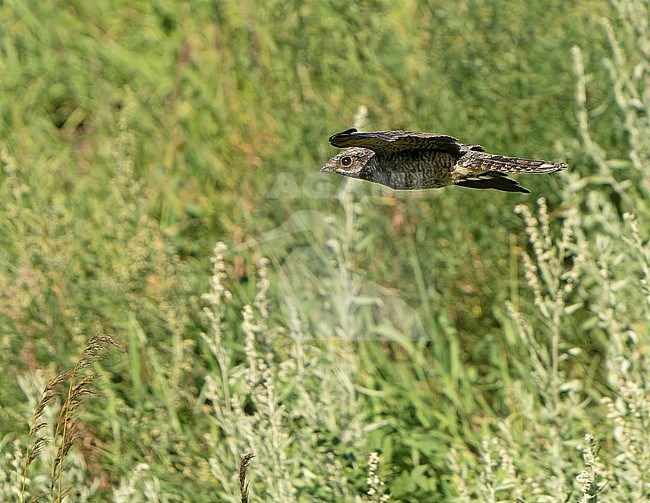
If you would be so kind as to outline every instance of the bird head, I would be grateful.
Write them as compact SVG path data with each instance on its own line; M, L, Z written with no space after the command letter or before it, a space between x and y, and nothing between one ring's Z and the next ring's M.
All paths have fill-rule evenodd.
M320 172L335 172L346 176L355 177L359 177L360 172L372 161L375 155L374 151L364 148L355 147L344 150L332 158L321 168Z

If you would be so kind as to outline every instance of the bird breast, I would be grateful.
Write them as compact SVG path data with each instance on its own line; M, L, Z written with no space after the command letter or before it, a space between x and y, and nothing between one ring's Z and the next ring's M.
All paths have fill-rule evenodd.
M360 178L387 186L396 190L413 190L442 187L451 183L451 173L456 158L449 153L436 151L407 151L389 155L377 155L360 174Z

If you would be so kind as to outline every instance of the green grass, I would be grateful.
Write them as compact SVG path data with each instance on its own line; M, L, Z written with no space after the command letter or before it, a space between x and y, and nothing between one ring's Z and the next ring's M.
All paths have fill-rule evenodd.
M650 408L647 382L650 306L649 206L650 116L647 0L591 1L572 6L558 0L453 1L177 2L0 1L0 292L0 407L1 501L27 501L42 491L52 502L67 490L68 501L242 501L242 484L250 484L249 501L410 501L645 501L650 493ZM406 195L317 172L333 153L326 136L355 124L367 129L404 128L444 132L492 151L568 162L571 168L558 176L526 178L532 197L456 188ZM49 426L28 434L44 389L76 367L93 337L112 338L126 348L91 364L94 377L74 392L54 393L38 416ZM22 476L25 461L38 437L50 438ZM74 425L71 436L59 436L57 425ZM55 449L66 445L64 465Z

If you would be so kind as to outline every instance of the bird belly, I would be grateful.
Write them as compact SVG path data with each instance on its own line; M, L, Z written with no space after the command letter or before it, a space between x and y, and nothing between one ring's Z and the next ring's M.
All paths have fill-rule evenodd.
M396 190L417 190L444 187L453 183L451 174L455 160L453 155L443 152L417 152L415 153L406 153L389 157L381 157L376 160L372 169L362 174L361 178L384 185Z

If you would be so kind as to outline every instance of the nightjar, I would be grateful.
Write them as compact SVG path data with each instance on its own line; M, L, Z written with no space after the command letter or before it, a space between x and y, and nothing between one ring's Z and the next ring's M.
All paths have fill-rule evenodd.
M566 168L566 164L540 160L531 160L486 153L480 145L463 144L453 137L439 134L404 131L359 132L355 129L349 129L328 138L333 146L347 148L326 163L321 170L378 183L396 190L414 190L436 188L452 185L483 189L496 189L501 191L531 193L510 177L506 173L542 174L560 171Z

